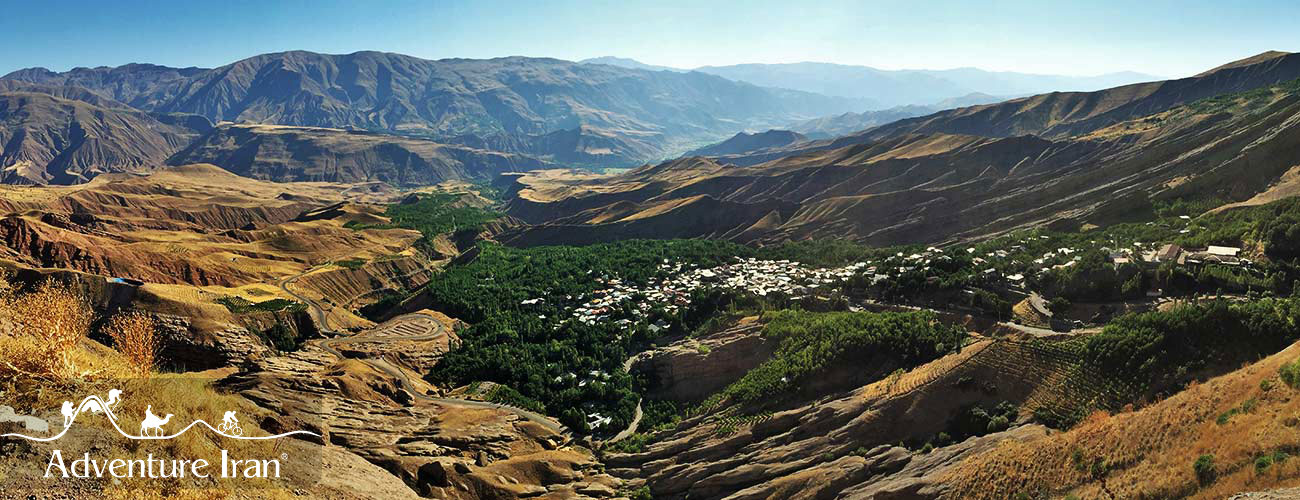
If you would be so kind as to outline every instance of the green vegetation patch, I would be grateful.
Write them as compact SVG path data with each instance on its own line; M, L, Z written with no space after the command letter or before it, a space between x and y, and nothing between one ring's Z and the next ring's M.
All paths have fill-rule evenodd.
M879 362L913 367L959 349L967 335L966 331L958 327L941 324L932 312L838 312L816 313L797 310L783 310L769 314L769 322L764 326L763 335L778 342L779 346L772 357L747 373L705 404L750 405L782 399L794 393L833 366L849 360L875 359Z
M347 269L354 270L360 269L360 268L370 261L359 258L351 258L333 262L333 264Z
M239 296L225 296L216 299L216 302L226 307L231 313L238 314L242 314L258 312L276 312L283 311L296 312L306 310L306 305L296 301L278 298L260 302L252 302Z
M512 406L529 410L540 413L545 413L546 409L544 405L535 400L528 398L512 388L499 384L494 386L485 396L486 401Z
M1157 389L1163 385L1177 382L1191 373L1209 367L1237 366L1240 362L1276 352L1300 338L1300 301L1289 299L1263 299L1246 302L1215 301L1208 303L1178 306L1166 311L1155 311L1121 316L1105 327L1102 332L1080 339L1084 361L1090 369L1137 384L1148 389Z
M271 327L256 333L262 338L281 352L290 352L299 350L302 345L301 341L290 328L278 322Z
M1300 388L1300 359L1279 367L1279 374L1282 381L1289 387L1293 389L1297 389Z
M1004 431L1018 418L1019 408L1013 403L1005 401L990 408L974 405L963 408L953 420L949 422L944 431L940 432L928 440L919 448L923 453L927 453L935 448L942 447L961 442L970 437L979 436Z
M699 291L690 307L672 314L657 308L646 313L621 310L615 316L640 319L635 323L621 325L611 321L581 322L567 311L591 298L592 291L605 286L600 279L618 279L639 284L668 275L661 267L664 261L692 263L710 268L753 253L753 249L726 242L702 240L633 240L588 246L559 246L522 249L481 242L478 257L469 264L454 266L434 276L423 292L430 300L430 308L464 320L473 325L459 332L461 346L444 356L427 377L432 382L444 385L461 385L480 379L509 386L523 396L555 411L564 424L580 432L587 431L588 415L595 414L613 419L605 429L621 429L629 423L637 402L636 383L622 368L623 361L655 338L646 325L661 320L671 326L664 333L686 334L715 313L723 296Z
M419 245L428 246L438 235L463 231L479 231L487 223L500 218L503 214L496 210L455 204L465 194L431 193L418 193L412 195L401 203L389 205L384 214L392 221L387 224L365 224L352 221L344 225L350 229L389 228L400 228L418 230L422 235Z
M642 403L643 414L637 432L616 443L610 445L607 449L614 452L625 453L637 453L645 451L649 443L653 441L653 435L657 432L675 429L682 419L683 409L676 403L669 400L646 399Z
M1282 94L1292 94L1300 92L1300 78L1272 86L1258 88L1247 91L1220 95L1199 100L1187 105L1187 109L1198 114L1211 114L1215 113L1242 110L1249 112L1257 110L1268 104L1276 96Z

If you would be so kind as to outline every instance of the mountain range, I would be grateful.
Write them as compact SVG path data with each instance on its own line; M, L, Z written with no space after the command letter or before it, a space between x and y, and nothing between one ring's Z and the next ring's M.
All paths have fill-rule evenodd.
M39 68L19 70L0 78L7 86L78 95L144 113L197 115L212 121L359 129L530 155L539 159L622 167L668 157L750 128L770 127L799 119L866 109L865 100L756 86L702 73L651 72L604 65L587 65L553 59L513 57L483 60L463 59L428 60L397 54L373 52L333 55L298 51L259 55L217 68L177 68L140 64L116 67L78 68L62 73ZM75 177L62 171L33 176L57 180ZM129 164L149 163L134 158Z
M1139 82L1161 80L1156 76L1128 71L1092 76L1070 76L988 71L975 68L960 68L944 70L884 70L866 66L810 62L778 64L744 64L721 66L703 66L689 70L768 87L786 88L832 96L850 97L870 100L872 110L909 105L937 105L942 101L975 93L994 95L1018 96L1055 91L1091 91ZM587 63L659 71L689 71L659 66L647 65L631 59L612 57L601 57L581 61Z
M713 159L686 158L637 169L609 179L558 184L526 176L516 180L509 213L535 225L512 237L515 244L528 245L568 241L600 241L615 237L709 237L762 242L816 238L849 238L872 244L929 243L982 238L1025 227L1053 224L1102 224L1148 210L1155 201L1185 198L1242 201L1289 185L1300 148L1300 54L1273 53L1183 79L1131 85L1094 92L1058 92L909 118L831 140L801 141Z

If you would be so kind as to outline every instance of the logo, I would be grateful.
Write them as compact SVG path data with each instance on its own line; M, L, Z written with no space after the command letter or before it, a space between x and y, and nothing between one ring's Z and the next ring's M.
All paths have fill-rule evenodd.
M113 410L122 400L122 391L118 389L111 389L106 400L96 395L88 395L75 407L71 401L64 401L61 410L64 419L62 431L55 435L47 437L34 437L19 433L5 433L1 437L15 437L40 442L50 442L60 439L71 429L72 425L83 412L88 411L94 414L103 413L115 429L124 437L134 440L163 440L177 438L197 426L202 426L217 434L230 439L251 440L270 440L300 434L313 436L319 438L319 434L303 430L299 430L264 436L244 436L235 411L225 411L220 424L214 427L203 419L193 420L190 424L171 434L167 434L164 429L175 415L169 413L162 417L154 414L152 405L147 405L144 418L139 425L139 434L132 434L124 430Z
M297 430L276 434L254 435L243 427L235 410L225 411L216 426L201 418L191 420L188 425L180 426L175 415L148 403L139 422L122 418L115 411L124 398L123 390L113 389L104 397L89 394L76 404L72 401L64 401L60 409L63 427L59 432L49 436L31 435L50 431L47 422L36 417L21 417L19 421L23 422L27 431L0 434L0 438L16 438L38 443L51 443L66 437L79 420L91 415L102 415L117 432L127 439L139 441L161 441L175 439L196 428L204 429L224 439L244 441L269 441L297 435L309 436L319 439L321 435L311 431ZM231 458L231 453L222 445L219 457L211 457L212 461L197 457L157 458L150 452L146 458L109 457L96 459L87 451L70 462L65 462L63 449L51 449L42 475L38 470L36 478L134 478L157 479L187 477L202 479L215 478L254 478L277 479L281 477L281 461L289 458L281 452L278 458L240 460Z

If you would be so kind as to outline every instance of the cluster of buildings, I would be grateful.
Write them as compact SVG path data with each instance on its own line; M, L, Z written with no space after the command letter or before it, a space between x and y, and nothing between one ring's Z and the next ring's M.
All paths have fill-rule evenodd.
M662 262L659 269L670 277L644 285L638 285L616 278L602 278L597 281L601 286L589 294L577 297L581 303L572 309L571 316L588 325L613 319L619 325L629 325L634 321L630 318L612 319L614 314L629 307L634 314L645 314L658 305L671 314L690 304L692 291L707 287L748 291L761 296L784 295L796 300L833 286L841 284L860 272L873 270L865 261L838 268L814 268L789 260L761 260L753 258L744 258L728 264L711 268L691 268L681 263ZM524 300L520 305L528 305L543 302L542 298ZM650 325L652 330L664 328L667 324L658 323Z
M1156 250L1143 255L1145 262L1158 263L1172 262L1181 265L1189 265L1193 266L1207 264L1220 264L1234 266L1252 265L1252 261L1239 256L1241 249L1237 247L1211 245L1204 249L1185 249L1175 244L1166 244Z

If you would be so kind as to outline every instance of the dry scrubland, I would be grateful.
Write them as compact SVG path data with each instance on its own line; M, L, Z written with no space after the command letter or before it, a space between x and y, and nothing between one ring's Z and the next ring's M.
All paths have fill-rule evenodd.
M1280 380L1280 367L1300 359L1300 344L1223 376L1213 378L1140 410L1115 414L1097 413L1071 430L1028 441L1005 441L994 451L967 459L944 480L953 485L952 498L989 499L1015 498L1022 493L1033 499L1041 492L1056 495L1074 494L1077 498L1226 498L1236 492L1268 490L1300 484L1300 427L1300 388L1292 388ZM1203 455L1213 455L1213 479L1200 486L1193 464ZM1279 451L1294 458L1256 469L1260 457L1274 457Z
M412 231L385 229L358 231L343 226L350 222L370 223L381 219L377 203L396 202L392 189L361 189L366 186L320 183L277 184L239 177L212 165L189 165L155 172L146 176L119 174L101 176L89 183L73 187L2 187L0 193L0 237L8 242L1 256L27 268L62 267L101 275L139 279L145 282L235 288L252 283L266 282L307 270L315 265L350 257L376 258L400 252L420 235Z
M255 425L266 413L240 397L216 393L205 379L154 372L152 363L157 341L150 317L132 312L121 313L109 319L101 332L118 341L116 350L88 339L95 314L76 291L48 282L31 291L19 294L0 276L0 393L16 413L35 415L50 422L50 433L58 433L63 423L58 409L64 400L78 402L91 393L103 398L112 389L122 389L124 396L115 412L124 431L135 433L134 424L151 404L156 414L176 414L167 429L174 432L197 417L215 423L225 411L236 410L248 432L260 432ZM119 436L105 417L86 412L80 415L69 434L53 445L14 440L0 457L0 485L24 480L24 473L38 474L53 447L64 448L68 462L75 459L73 450L93 450L95 456L131 459L148 456L219 457L221 449L229 450L232 456L272 456L272 442L230 441L195 429L175 439L156 442L131 441ZM211 483L184 483L178 479L128 480L114 484L75 479L45 493L83 498L228 498L231 492ZM258 498L293 497L262 479L239 483L256 488L245 493ZM292 443L288 449L300 448L300 443Z

